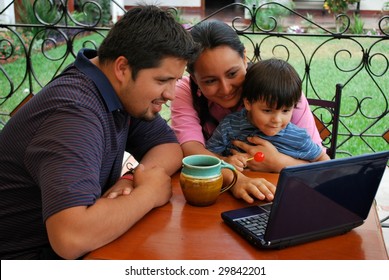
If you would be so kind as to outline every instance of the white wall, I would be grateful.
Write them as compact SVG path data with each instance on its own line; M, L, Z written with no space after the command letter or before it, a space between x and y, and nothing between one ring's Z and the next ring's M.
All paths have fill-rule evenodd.
M386 0L361 0L360 3L360 10L368 10L379 11L382 9L384 2L388 1Z
M113 2L111 2L111 11L112 19L113 23L116 23L120 16L122 16L124 13L121 8L118 7L123 7L124 9L124 0L116 0L115 2L119 5L117 5Z
M14 24L15 22L15 17L13 4L11 4L0 16L0 22L3 23ZM2 11L8 5L13 1L11 0L1 0L0 3L0 11Z
M124 0L125 5L132 6L138 5L138 4L142 3L149 4L153 4L161 6L181 7L201 7L201 0Z
M383 3L388 0L360 0L360 10L363 11L381 11L383 4ZM323 9L323 5L324 1L318 1L320 0L313 1L305 0L301 2L297 1L295 2L296 6L296 8L301 9Z

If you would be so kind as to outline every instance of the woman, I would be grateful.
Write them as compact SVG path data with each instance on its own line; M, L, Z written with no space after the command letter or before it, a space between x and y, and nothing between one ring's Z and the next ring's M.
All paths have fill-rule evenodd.
M179 140L185 156L193 154L207 154L216 155L205 149L205 142L212 134L218 123L228 114L242 109L243 105L241 101L242 85L245 78L247 63L244 46L235 31L222 21L205 21L193 27L191 34L195 41L201 45L201 50L196 60L186 66L191 77L184 77L176 85L176 96L171 105L172 126ZM259 151L264 152L266 159L262 162L250 161L246 163L249 168L253 170L273 172L279 172L283 167L303 163L305 162L280 153L270 142L257 137L252 137L248 139L253 145L249 145L240 141L234 141L234 145L247 152L244 154L233 151L231 152L247 159ZM239 173L238 180L232 191L235 197L243 199L250 203L254 201L253 197L262 200L272 200L275 190L275 186L266 180L258 178L252 179ZM303 95L293 114L291 122L305 129L315 142L321 145L321 139L316 127L306 99ZM226 171L224 179L230 182Z

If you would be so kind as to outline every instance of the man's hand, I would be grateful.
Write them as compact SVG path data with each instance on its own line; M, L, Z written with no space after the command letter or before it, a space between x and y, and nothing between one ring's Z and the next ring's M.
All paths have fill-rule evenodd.
M107 198L116 198L120 196L127 195L129 195L134 188L133 182L132 180L124 179L119 179L116 183L116 184L112 186L109 190L104 193L102 197Z
M139 164L134 173L134 185L135 191L143 192L144 193L148 193L149 199L154 202L154 207L158 207L163 205L167 203L170 199L172 195L171 181L171 177L167 174L165 169L161 167L152 167L146 169L143 164Z

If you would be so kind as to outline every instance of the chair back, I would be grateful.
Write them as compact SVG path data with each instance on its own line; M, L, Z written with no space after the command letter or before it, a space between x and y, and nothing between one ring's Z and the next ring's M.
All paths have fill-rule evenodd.
M313 114L314 116L315 122L321 137L323 146L327 148L327 153L331 159L335 158L337 146L337 138L338 134L339 120L341 100L341 94L343 86L342 84L337 84L335 96L333 100L325 100L321 99L307 98Z
M19 104L18 106L14 108L12 112L10 112L10 117L11 117L23 106L35 95L33 93L29 93Z

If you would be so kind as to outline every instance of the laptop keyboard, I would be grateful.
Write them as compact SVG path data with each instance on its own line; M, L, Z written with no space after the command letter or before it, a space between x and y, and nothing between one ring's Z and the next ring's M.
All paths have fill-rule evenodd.
M264 213L256 215L242 218L234 220L237 222L248 230L253 234L261 238L264 236L268 219L269 217L269 213Z

